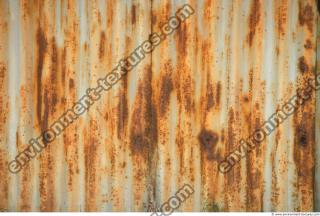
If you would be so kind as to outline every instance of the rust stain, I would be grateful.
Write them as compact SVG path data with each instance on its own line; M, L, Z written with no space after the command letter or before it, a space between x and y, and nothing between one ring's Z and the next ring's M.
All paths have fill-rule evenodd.
M278 9L277 15L278 23L277 22L278 27L278 31L279 37L281 37L285 36L286 32L286 28L285 30L287 19L287 3L289 2L285 1L281 1L280 5Z
M99 51L99 58L100 60L103 59L103 58L105 54L105 43L106 39L105 32L102 31L100 35Z
M146 159L148 159L148 155L153 153L155 149L155 144L158 140L157 125L157 113L156 106L152 102L152 90L151 83L152 75L149 66L145 72L145 77L143 81L141 81L138 87L137 100L136 100L132 114L132 117L130 133L130 149L132 154L134 155L138 154L142 156Z
M164 73L160 79L160 95L159 99L160 101L159 105L160 113L161 116L164 116L168 110L169 102L170 104L170 95L174 88L173 80L172 80L171 76L173 69L171 63L172 62L169 62L165 64Z
M128 77L126 76L122 79L121 84L122 82L122 88L120 92L120 96L118 106L118 117L119 115L118 124L118 138L120 138L124 137L125 129L127 128L128 116L129 111L128 110L128 97L127 99Z
M74 79L70 78L69 81L69 89L74 89L75 85Z
M96 170L97 156L97 149L98 141L96 136L94 136L90 135L88 141L89 141L85 146L85 177L86 181L85 185L86 197L85 196L86 202L86 211L94 211L95 204L95 198L96 190L95 186L97 181L96 176L97 168ZM98 131L98 124L96 120L92 119L91 119L89 124L90 134L94 134L97 135Z
M0 204L0 208L5 209L7 208L8 195L9 189L9 182L7 170L7 162L8 158L7 153L5 150L6 136L5 137L6 132L7 118L6 112L7 114L8 110L6 99L6 95L7 71L6 66L4 63L0 62L0 114L0 147L1 145L0 152L0 176L1 180L0 187L0 196L1 200L3 200Z
M297 144L302 147L305 147L306 146L308 142L307 133L305 126L306 125L297 125L295 129L296 139Z
M67 50L65 46L63 49L61 60L61 81L62 85L66 85L65 84L67 69L66 61L67 55Z
M207 158L209 160L217 160L217 158L215 158L213 153L214 151L214 149L219 140L219 138L218 134L212 131L206 129L202 129L198 136L198 139L201 145L200 144L202 153L203 152L206 152Z
M304 6L303 5L301 1L299 1L299 12L298 16L299 24L302 26L306 26L309 31L311 32L313 31L314 19L314 14L312 6L308 3Z
M220 81L219 81L216 86L216 98L215 96L216 102L216 106L219 107L220 107L221 96L221 92L222 86Z
M214 97L213 86L211 85L207 85L207 99L206 97L207 105L206 110L209 111L210 111L210 110L214 105Z
M299 70L302 74L309 71L309 67L307 63L306 64L306 60L304 56L302 56L299 58L299 62L298 66Z
M261 11L260 9L261 5L260 0L254 0L251 6L250 14L249 19L249 32L247 37L249 45L252 46L253 42L253 40L257 32L257 29L260 21L261 15Z
M305 45L304 44L305 49L312 49L313 48L312 43L310 39L307 39Z
M137 19L136 15L137 17L136 10L137 10L136 5L133 4L131 8L131 15L132 17L131 20L133 26L136 22L136 17Z
M37 115L39 123L40 125L41 123L40 122L42 110L42 78L43 68L45 56L47 49L47 42L44 34L40 28L38 28L37 35L37 39L38 49L37 53L38 57L37 69L36 73L37 87Z

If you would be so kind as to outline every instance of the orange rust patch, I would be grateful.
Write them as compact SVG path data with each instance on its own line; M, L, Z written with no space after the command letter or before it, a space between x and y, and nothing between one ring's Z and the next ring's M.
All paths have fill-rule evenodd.
M299 24L302 26L306 25L309 31L312 32L313 30L314 19L314 15L313 11L312 6L308 4L304 7L302 6L302 2L299 2L299 15L298 13Z
M305 73L305 72L309 71L309 67L308 64L307 64L304 56L301 56L299 59L298 67L301 73Z
M198 139L201 145L200 144L202 153L203 152L206 152L208 161L209 160L213 160L218 158L214 158L214 153L213 155L214 149L219 140L219 138L218 134L212 131L206 129L202 129L198 136Z
M282 1L280 7L279 6L277 14L278 18L277 16L278 21L277 23L278 27L278 31L279 37L284 36L286 32L285 30L285 26L287 21L287 3L286 1Z
M254 0L251 6L249 21L249 29L250 29L247 37L249 45L252 46L253 42L253 40L255 36L257 29L258 25L260 21L261 14L260 10L261 4L259 0Z

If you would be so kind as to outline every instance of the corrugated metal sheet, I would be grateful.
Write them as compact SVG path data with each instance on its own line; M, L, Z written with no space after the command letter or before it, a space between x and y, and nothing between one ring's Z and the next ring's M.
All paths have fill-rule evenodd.
M273 134L229 173L225 174L218 172L218 163L237 146L239 139L246 137L300 87L306 85L302 80L307 77L313 77L316 69L317 22L318 14L316 0L205 0L201 1L167 0L140 1L76 0L0 0L0 209L11 211L146 211L150 202L160 206L185 183L192 185L196 193L181 206L180 211L307 211L320 210L320 126L319 100L312 99L301 110L288 120ZM28 145L28 140L37 135L74 103L98 78L102 77L116 65L117 61L131 52L153 32L160 31L159 27L185 3L189 3L195 10L195 14L182 25L111 90L83 116L45 149L42 153L18 174L11 174L7 168L8 162Z

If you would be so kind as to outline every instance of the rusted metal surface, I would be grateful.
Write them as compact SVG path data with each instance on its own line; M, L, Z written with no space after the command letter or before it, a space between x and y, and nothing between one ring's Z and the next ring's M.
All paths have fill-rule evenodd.
M218 163L237 146L240 139L246 137L268 118L274 111L300 87L305 86L304 79L314 76L319 67L319 57L316 53L319 40L317 1L313 0L216 0L193 1L157 0L150 1L66 0L45 1L27 0L0 0L0 208L12 211L146 211L149 204L154 202L158 207L187 182L194 188L194 194L181 206L180 211L307 211L320 210L320 123L319 102L315 96L284 123L255 150L229 173L223 174L218 171ZM28 140L38 134L74 103L86 90L114 67L118 60L130 53L153 32L159 32L161 25L186 2L195 9L195 15L184 23L109 92L83 116L45 149L42 153L18 174L11 174L7 168L8 162L28 145Z

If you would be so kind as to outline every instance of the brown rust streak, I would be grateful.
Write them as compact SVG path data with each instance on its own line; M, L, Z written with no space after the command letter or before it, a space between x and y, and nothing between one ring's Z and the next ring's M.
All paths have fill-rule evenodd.
M299 118L297 113L294 118L295 120L295 126L294 149L294 161L296 165L298 180L297 185L297 189L301 195L300 205L294 210L301 211L308 211L312 210L312 206L309 205L313 203L313 199L312 192L313 194L314 172L314 152L313 154L315 135L315 117L313 112L309 112L312 110L305 110L300 112Z
M157 113L155 105L151 103L152 99L151 78L152 77L150 69L147 69L146 76L143 82L140 82L137 95L136 100L131 118L130 143L130 150L133 155L140 155L147 160L149 154L153 153L155 149L155 142L156 144L158 139L157 128Z
M0 65L0 120L0 146L1 144L0 153L0 180L1 178L0 185L0 197L1 201L0 204L0 208L4 209L8 208L7 204L8 198L8 186L9 188L8 181L7 160L7 153L5 149L6 137L5 133L6 135L7 115L8 111L7 94L6 96L7 89L6 91L7 83L7 69L4 63L1 62ZM0 48L2 51L1 47Z
M178 63L179 67L177 68L177 72L175 75L175 81L174 85L177 86L178 91L177 92L177 96L179 103L183 105L183 109L188 113L190 113L195 110L194 109L194 102L192 98L193 88L193 81L190 73L190 69L188 68L186 60L188 55L188 50L187 46L189 39L188 41L187 23L182 23L176 33L176 40L178 57Z
M163 116L168 112L168 108L170 101L170 97L172 90L173 92L174 86L173 81L171 75L172 77L172 72L173 70L171 61L166 62L164 68L164 73L162 73L162 75L160 79L160 95L159 99L160 103L159 106L160 111L160 115Z
M36 76L37 94L37 114L38 122L40 126L40 132L44 131L48 128L49 112L50 106L49 89L47 85L42 83L44 72L43 70L46 56L48 51L48 42L44 33L42 29L38 26L37 35L37 42L38 46L37 55L38 59L37 60ZM50 146L40 155L40 200L40 211L48 211L52 210L54 205L53 191L52 164L53 166L52 160L50 152Z
M105 44L106 38L105 33L103 30L100 34L100 38L99 49L99 59L102 60L105 54Z
M298 66L299 70L302 74L309 71L309 67L307 63L306 64L306 60L304 56L301 56L299 59L299 61Z
M253 44L253 40L257 32L257 30L260 20L261 15L261 11L260 9L261 5L260 0L253 0L253 2L251 6L250 14L249 19L249 32L247 38L249 45L252 46Z
M128 117L129 113L128 106L128 100L127 96L128 90L128 74L121 79L120 84L121 84L120 93L118 104L118 110L117 108L119 118L118 119L117 126L117 130L118 138L122 140L127 136L126 132L127 132ZM126 37L125 44L125 56L129 55L131 46L131 39L128 37ZM128 25L126 21L126 26Z
M131 19L132 25L135 25L136 24L137 16L136 12L137 8L136 10L136 5L133 4L131 8L131 12L132 20Z
M53 186L54 178L52 171L53 171L53 162L51 154L51 148L50 144L47 143L48 145L46 149L40 156L40 161L41 159L40 166L40 210L43 211L52 211L54 207L54 190ZM46 86L44 90L43 100L44 110L40 120L41 124L40 129L41 127L41 131L45 131L48 127L49 116L50 102L49 90L48 90Z
M37 40L38 48L37 52L38 58L36 74L37 95L37 115L39 126L41 123L40 118L41 120L42 106L42 76L44 63L46 51L47 49L47 42L44 34L41 28L39 27L37 31Z
M130 146L130 151L133 159L134 169L134 178L136 182L134 192L134 197L137 201L135 205L139 205L139 209L143 207L138 203L142 200L141 194L141 190L145 190L145 184L154 183L153 176L149 174L152 173L155 165L153 161L157 146L158 140L158 134L157 111L155 104L153 104L152 85L152 76L151 65L146 65L144 72L144 79L139 81L136 99L131 117L130 128L129 140ZM149 198L148 196L149 201L153 199L148 192Z
M120 96L118 106L118 110L117 108L118 114L118 123L117 128L118 138L120 139L124 137L126 135L124 135L128 121L128 103L127 94L128 82L128 78L129 77L125 76L122 79L121 84L122 82L122 88L120 91Z
M314 168L315 164L314 158L315 159L314 151L315 145L315 95L312 91L312 97L303 104L294 114L294 152L293 159L296 166L297 176L296 189L299 196L299 205L295 206L295 211L312 211L314 203L313 197L314 183L314 178L315 172ZM307 77L313 77L313 72L310 71L302 76L301 74L301 81L302 78L307 80ZM307 83L303 81L297 84L299 88L307 88Z
M272 193L271 201L273 206L278 206L280 202L280 198L279 200L280 195L279 190L280 192L279 184L279 180L277 174L276 163L278 163L278 161L276 159L276 153L278 149L278 145L280 144L280 140L281 134L280 129L278 129L277 128L275 138L276 136L275 142L275 146L271 154L270 159L272 170L272 176L271 183L272 181L271 195Z
M298 16L299 24L302 26L306 26L309 31L312 32L313 32L314 18L314 14L312 6L308 3L304 6L303 5L303 1L299 1L299 12Z
M20 201L19 205L20 209L20 211L31 211L31 204L30 200L32 200L31 194L30 192L31 172L31 167L29 166L25 166L21 173L21 183ZM16 145L18 149L23 149L28 146L24 144L23 144L21 136L18 131L17 133L16 131Z
M235 116L233 108L231 107L228 113L228 122L227 139L227 152L232 152L235 146L235 138L234 140L235 134L234 130L235 124ZM230 173L230 178L227 179L231 182L233 181L233 179ZM229 172L232 173L234 172ZM229 178L229 175L228 176Z
M98 124L96 120L92 119L91 118L89 126L90 132L89 141L90 142L85 145L85 178L86 185L85 183L86 199L86 211L96 211L95 206L95 199L97 194L97 190L95 186L96 184L97 178L96 171L98 157L97 159L98 138L97 140L98 134Z
M287 0L281 0L280 3L280 5L277 12L277 23L278 37L280 38L286 35L286 31L285 27L286 29L287 15L287 4L288 4Z

